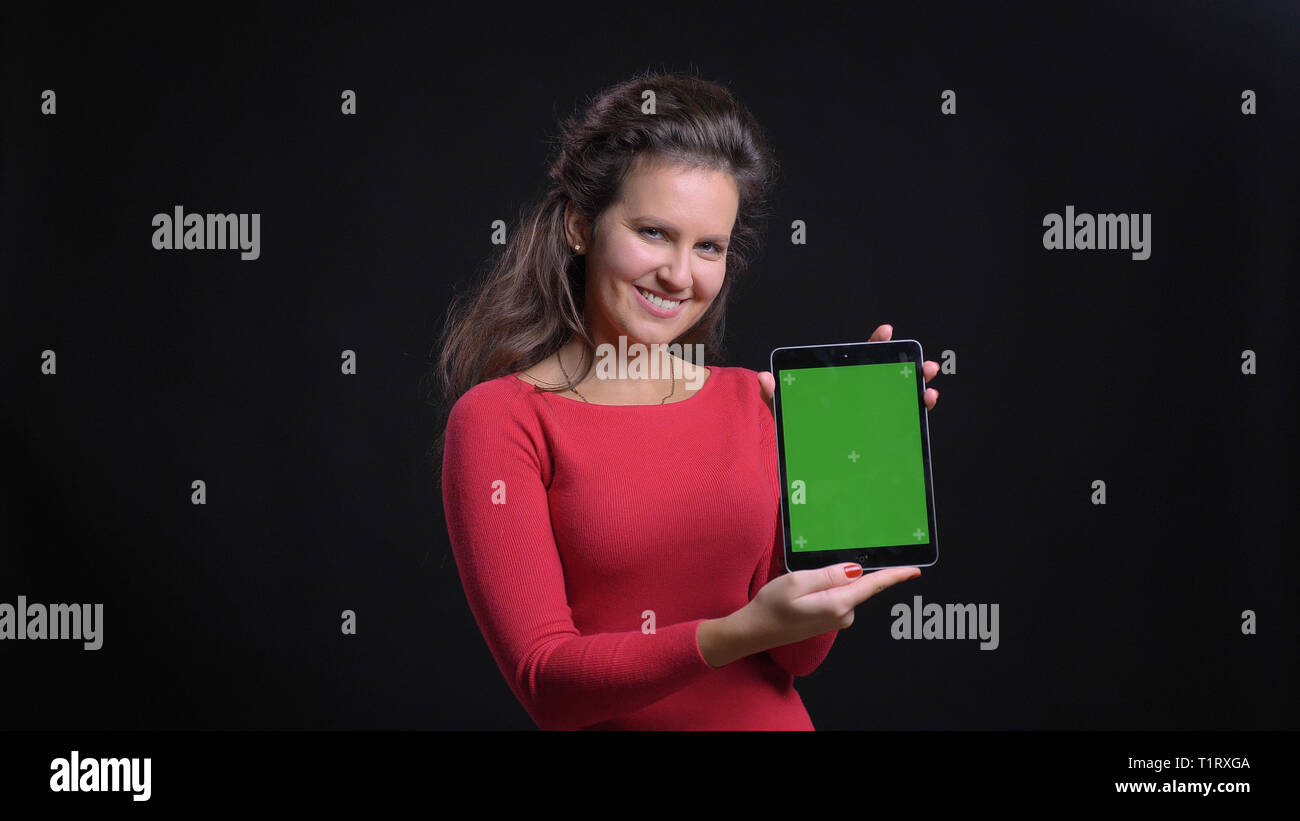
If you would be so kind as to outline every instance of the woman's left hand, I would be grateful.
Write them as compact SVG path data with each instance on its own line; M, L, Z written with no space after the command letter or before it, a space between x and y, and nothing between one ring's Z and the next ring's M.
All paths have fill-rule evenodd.
M765 371L758 374L764 400L770 410L772 406L775 387L775 380L773 374L769 371ZM892 325L885 324L878 327L869 340L871 342L878 342L889 341L892 335ZM923 364L923 375L926 383L939 373L939 366L937 362L926 360ZM939 391L933 388L927 388L924 392L924 401L928 410L933 410L938 400Z

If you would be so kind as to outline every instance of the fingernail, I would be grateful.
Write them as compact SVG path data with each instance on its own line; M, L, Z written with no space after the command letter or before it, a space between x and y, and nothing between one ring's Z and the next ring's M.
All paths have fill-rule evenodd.
M848 578L856 578L862 575L863 570L861 566L857 564L848 564L844 566L844 570Z

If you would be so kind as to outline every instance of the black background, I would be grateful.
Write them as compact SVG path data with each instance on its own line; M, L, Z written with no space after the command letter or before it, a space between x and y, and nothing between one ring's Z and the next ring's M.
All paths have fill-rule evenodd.
M1168 4L912 5L858 9L626 6L398 11L359 7L13 10L3 13L3 290L0 294L0 419L5 440L0 602L103 602L104 648L57 641L0 642L0 725L7 729L532 728L495 666L463 598L426 452L437 433L422 377L447 301L497 254L489 229L541 192L555 122L602 88L646 67L691 70L728 85L767 129L783 168L766 250L732 298L724 364L763 370L772 347L863 340L882 322L921 342L929 360L954 350L959 370L931 382L943 395L930 418L941 562L863 605L821 668L796 684L818 729L1298 729L1292 289L1297 270L1300 12L1293 3ZM151 216L180 204L187 210L262 214L261 259L244 262L236 252L154 251ZM927 602L999 603L1001 643L891 640L889 606L917 595ZM1151 256L1042 249L1043 215L1076 211L1152 213ZM358 635L339 635L342 610L357 611ZM957 116L939 115L942 90L957 91ZM358 92L357 116L340 114L341 90ZM339 374L342 350L357 351L358 375ZM58 376L40 374L42 350L58 353ZM207 505L189 504L193 479L207 481ZM794 219L808 223L808 245L788 242ZM57 115L39 113L45 88L57 91ZM1258 635L1241 635L1244 609L1258 613ZM1242 350L1257 352L1258 374L1241 374ZM1245 88L1258 94L1258 115L1240 113ZM1107 482L1107 505L1090 503L1094 479Z

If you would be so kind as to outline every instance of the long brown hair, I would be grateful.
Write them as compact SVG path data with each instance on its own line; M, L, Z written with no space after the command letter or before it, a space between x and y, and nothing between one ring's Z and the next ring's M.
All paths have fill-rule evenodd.
M603 213L618 200L624 179L638 161L665 161L692 168L705 168L730 174L739 192L738 210L726 256L726 272L719 293L698 322L672 342L704 345L714 359L721 355L727 299L737 276L743 273L761 248L770 192L777 175L777 162L755 117L723 86L688 73L643 71L598 93L585 108L562 122L548 173L550 184L541 199L525 208L518 227L509 232L506 247L477 288L454 297L448 309L434 373L441 395L443 431L430 454L439 463L444 444L446 415L458 398L478 383L529 368L559 350L574 335L585 343L587 369L556 390L568 390L585 378L594 362L595 346L584 317L586 273L585 256L573 254L563 228L568 204L596 231ZM643 113L648 91L653 91L654 113Z

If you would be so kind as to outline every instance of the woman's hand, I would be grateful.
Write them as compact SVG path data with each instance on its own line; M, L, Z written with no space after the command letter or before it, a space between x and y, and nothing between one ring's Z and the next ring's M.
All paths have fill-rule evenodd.
M748 605L732 614L735 629L764 650L796 642L834 630L845 629L853 624L855 607L874 595L895 584L918 577L922 573L915 567L889 568L854 577L847 574L845 568L855 568L859 575L862 569L851 563L840 563L822 568L788 572L769 581Z
M775 380L773 374L769 371L765 371L758 374L764 400L770 409L772 405L775 386ZM868 341L873 342L889 341L892 335L892 325L886 324L879 326ZM923 364L923 375L926 383L939 373L939 366L937 362L926 360ZM928 410L933 410L937 402L939 391L928 387L924 392L924 401Z

